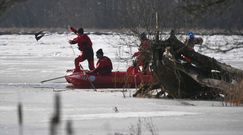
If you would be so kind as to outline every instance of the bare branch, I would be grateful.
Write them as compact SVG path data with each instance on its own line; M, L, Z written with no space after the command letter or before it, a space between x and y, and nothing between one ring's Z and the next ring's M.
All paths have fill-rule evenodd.
M226 48L228 49L221 49L220 47L216 48L212 48L206 45L200 47L203 48L219 53L218 52L222 53L226 53L232 50L237 49L243 48L243 42L237 42L239 43L235 43L233 46Z

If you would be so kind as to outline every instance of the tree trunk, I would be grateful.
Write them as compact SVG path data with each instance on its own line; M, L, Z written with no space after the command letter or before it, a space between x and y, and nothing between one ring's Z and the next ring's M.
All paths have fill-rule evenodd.
M146 86L147 90L142 90L144 96L144 91L148 92L155 88L153 86L162 86L169 95L173 97L182 98L192 98L196 99L200 98L207 99L214 99L218 97L220 93L223 93L230 85L231 87L233 82L238 82L242 79L243 75L243 71L239 69L234 68L228 65L219 62L213 58L200 54L191 49L188 48L181 42L172 34L167 40L163 41L153 41L153 61L152 68L154 73L154 77L159 81L154 84L150 87ZM166 47L170 47L170 52L174 58L169 58L163 55ZM185 62L185 58L184 60L182 56L186 57L191 59L191 62ZM135 96L141 95L138 90Z

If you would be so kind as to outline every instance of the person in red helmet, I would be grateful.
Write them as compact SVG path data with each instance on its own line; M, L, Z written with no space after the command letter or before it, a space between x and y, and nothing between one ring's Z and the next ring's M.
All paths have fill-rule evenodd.
M101 49L99 49L96 53L96 55L98 59L96 66L96 68L95 69L88 72L86 73L89 74L97 74L104 75L109 74L111 73L113 68L111 60L108 57L104 56L103 50Z
M80 71L80 66L79 64L85 60L87 60L88 61L89 69L92 70L95 68L94 65L94 55L92 45L92 43L89 37L87 36L89 35L84 34L84 32L83 28L80 28L77 30L72 27L70 27L70 30L76 34L77 34L77 37L72 40L69 40L69 42L71 45L74 44L78 44L78 47L81 52L81 54L76 58L75 59L75 68L74 72L80 72L81 70Z

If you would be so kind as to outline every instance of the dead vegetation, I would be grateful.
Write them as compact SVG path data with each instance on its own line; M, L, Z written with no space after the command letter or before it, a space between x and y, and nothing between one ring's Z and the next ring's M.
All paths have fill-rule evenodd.
M224 95L224 105L227 106L241 106L239 105L243 104L243 80L242 80L238 83L236 83L230 86L225 90Z

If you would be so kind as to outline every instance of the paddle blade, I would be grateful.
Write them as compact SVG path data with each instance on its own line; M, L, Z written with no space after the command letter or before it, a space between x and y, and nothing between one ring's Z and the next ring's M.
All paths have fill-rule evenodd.
M35 33L35 38L37 41L41 39L45 34L43 31L39 31L41 32Z

